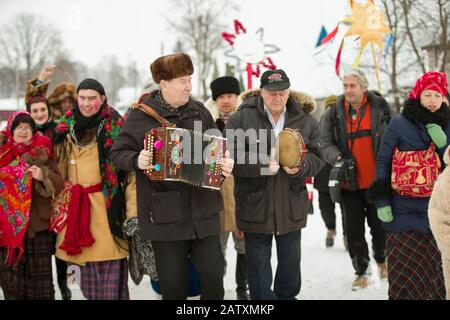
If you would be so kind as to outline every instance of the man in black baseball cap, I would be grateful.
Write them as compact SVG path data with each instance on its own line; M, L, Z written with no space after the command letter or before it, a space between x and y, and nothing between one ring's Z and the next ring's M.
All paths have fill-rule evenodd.
M254 90L242 95L243 101L236 112L231 115L225 127L226 132L234 132L234 157L237 164L233 169L234 183L235 213L237 229L244 233L246 261L248 283L252 300L295 299L300 292L301 284L301 229L306 226L307 214L307 202L306 179L319 173L323 165L319 155L319 124L309 113L313 108L306 108L306 95L291 90L289 79L283 70L272 70L264 73L261 78L260 90ZM275 139L286 128L299 131L306 142L305 162L289 167L280 163L271 151L276 149ZM273 273L271 264L272 244L275 237L277 256L277 270ZM300 149L298 143L292 143L287 147L292 150ZM259 133L253 139L246 133L251 131ZM257 161L252 161L253 154L257 154Z
M289 79L284 71L280 69L275 69L277 70L269 70L263 73L261 80L260 88L262 88L268 91L274 91L285 90L290 88L290 83Z

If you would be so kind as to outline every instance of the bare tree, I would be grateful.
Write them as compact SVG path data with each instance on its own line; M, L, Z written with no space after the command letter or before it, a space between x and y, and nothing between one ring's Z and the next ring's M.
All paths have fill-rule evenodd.
M55 57L63 52L63 44L60 32L42 17L28 14L18 14L0 28L0 66L5 66L11 69L15 76L16 97L19 99L23 90L23 84L26 79L30 79L42 66L47 61L54 61Z
M109 55L101 58L100 62L94 67L94 74L95 78L101 82L104 86L107 94L109 104L114 105L118 97L119 89L125 85L125 68L119 64L117 57L113 55Z
M70 60L64 53L56 57L53 63L58 66L56 72L51 76L50 83L48 90L49 93L51 93L55 87L64 82L68 82L72 83L76 86L79 81L78 77L77 62Z
M418 9L425 17L425 24L426 28L422 30L428 36L430 31L432 37L423 48L428 56L429 58L429 67L437 70L450 72L450 0L433 0L432 2L427 4L426 8L418 7Z
M405 0L400 0L401 5L405 16L405 25L407 34L415 56L421 68L421 72L426 72L429 67L442 71L446 71L446 65L448 61L450 41L450 30L449 26L450 20L450 0L435 0L424 2ZM432 50L432 64L427 66L425 62L428 54L429 55Z
M432 68L444 71L450 56L449 49L449 8L450 0L434 0L425 2L406 0L379 0L386 13L387 21L394 37L388 53L379 66L382 77L383 87L387 89L384 93L392 102L394 108L399 112L404 98L413 85L416 77ZM361 64L362 68L372 69L374 66ZM368 52L366 56L370 60Z
M440 67L438 68L442 71L450 71L450 29L450 0L437 0L439 11L439 22L441 30L440 41L443 49L444 48ZM447 70L447 64L449 65Z
M232 12L237 9L236 5L233 5L231 0L209 0L211 1L197 0L186 1L178 0L172 0L173 11L179 14L167 19L168 26L176 31L182 44L182 47L192 52L199 85L199 91L198 96L206 100L208 96L208 85L214 64L216 52L223 44L221 37L221 32L226 29L226 25L224 12Z
M393 102L393 106L398 113L401 107L401 100L407 93L411 86L411 82L416 77L419 72L419 62L415 59L410 58L415 55L411 52L415 49L411 45L405 25L406 20L405 15L410 16L410 11L405 12L399 0L380 0L386 12L388 24L393 34L393 39L389 54L380 66L380 70L384 77L388 79L387 85L388 89L386 95L391 97ZM409 6L408 10L412 9Z

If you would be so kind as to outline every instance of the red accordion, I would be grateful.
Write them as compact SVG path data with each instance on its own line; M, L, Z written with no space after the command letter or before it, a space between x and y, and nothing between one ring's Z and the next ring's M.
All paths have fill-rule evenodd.
M222 137L211 136L181 128L165 127L159 127L153 129L146 134L145 139L145 149L151 151L151 159L150 163L153 169L145 170L145 174L152 180L177 181L188 183L195 186L219 190L222 179L222 163L226 148L226 139Z

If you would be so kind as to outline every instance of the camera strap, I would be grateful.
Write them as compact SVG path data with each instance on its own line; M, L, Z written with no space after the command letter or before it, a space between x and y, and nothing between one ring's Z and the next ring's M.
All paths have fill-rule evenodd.
M362 121L366 113L366 112L368 105L368 101L366 100L365 104L361 106L359 110L358 111L354 110L357 112L357 122L355 131L353 131L353 126L352 117L350 114L350 110L352 110L352 108L349 103L348 106L349 110L350 126L350 130L348 133L348 138L350 141L351 146L350 150L352 151L353 150L354 140L365 137L371 137L371 129L362 130L360 131L359 129ZM359 116L358 118L358 114L359 112Z

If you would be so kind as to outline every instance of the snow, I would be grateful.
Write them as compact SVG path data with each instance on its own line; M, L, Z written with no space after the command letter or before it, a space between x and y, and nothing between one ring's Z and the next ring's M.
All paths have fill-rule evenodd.
M302 230L302 257L301 262L302 284L301 291L297 298L303 300L387 300L388 285L386 280L379 281L376 264L372 258L370 267L372 271L369 287L358 291L351 291L351 285L355 277L349 255L344 246L342 236L342 229L340 212L337 212L337 234L334 247L329 249L325 248L326 229L320 214L317 200L319 196L314 192L314 214L308 216L308 223L306 228ZM235 300L235 289L236 285L234 280L236 257L236 253L232 244L232 236L226 252L228 267L224 280L225 300ZM129 279L130 298L134 300L149 300L160 299L151 288L149 277L146 275L138 287ZM74 300L84 300L80 290L74 288L72 292ZM276 268L276 252L275 245L273 245L272 264L274 275ZM371 238L369 230L366 224L366 237L369 248L371 248ZM56 270L54 272L56 299L61 299L56 282ZM4 298L0 290L0 299Z

